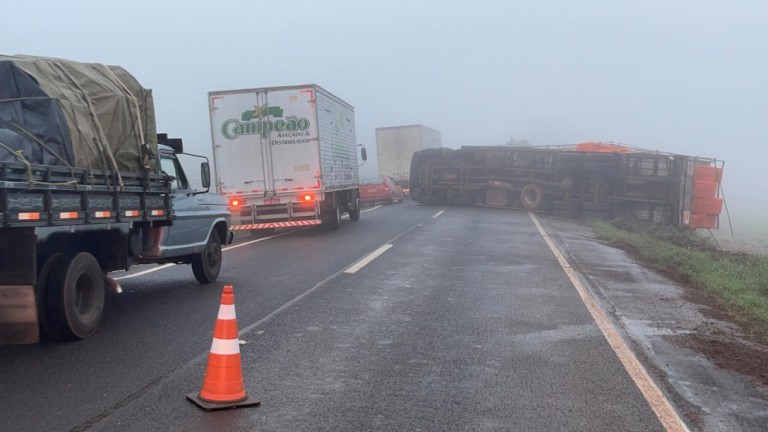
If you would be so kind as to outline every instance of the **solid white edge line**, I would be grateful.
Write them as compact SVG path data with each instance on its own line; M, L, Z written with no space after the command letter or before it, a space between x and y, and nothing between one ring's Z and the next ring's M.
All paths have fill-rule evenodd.
M363 210L361 208L361 213L365 213L379 208L382 206L380 204L369 209ZM343 216L342 215L342 219L348 220L350 215L346 214Z
M174 264L165 264L146 270L142 271L132 274L124 276L113 278L115 280L121 280L128 279L140 276L160 270L169 267L176 265Z
M361 269L386 251L394 245L390 244L384 244L376 250L364 257L353 265L344 271L344 273L351 274L355 273Z
M653 380L603 311L594 297L584 285L576 272L570 265L563 254L544 229L534 214L529 212L529 216L577 291L588 310L611 347L634 382L666 430L676 432L689 432L688 428L675 409Z
M432 216L432 219L434 219L438 217L444 213L444 211L442 210L436 213L436 214Z
M278 234L249 241L235 245L233 245L223 248L222 251L226 251L246 246L252 244L268 240L277 237L309 229L314 227L304 227L304 228L293 230Z

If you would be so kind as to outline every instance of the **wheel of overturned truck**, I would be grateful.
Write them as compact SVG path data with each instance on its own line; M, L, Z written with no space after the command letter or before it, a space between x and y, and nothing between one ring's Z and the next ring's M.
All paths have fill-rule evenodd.
M44 331L51 338L55 340L73 340L87 338L97 331L103 312L105 295L104 280L104 275L98 262L94 256L86 252L76 252L62 255L53 263L49 274L45 275L46 282Z
M214 282L218 277L220 273L222 262L222 247L218 231L214 229L210 234L204 250L199 254L194 256L191 262L194 275L197 280L201 283L207 283Z
M542 205L544 196L544 191L541 185L530 183L524 186L521 191L520 195L521 203L523 207L529 210L537 210Z

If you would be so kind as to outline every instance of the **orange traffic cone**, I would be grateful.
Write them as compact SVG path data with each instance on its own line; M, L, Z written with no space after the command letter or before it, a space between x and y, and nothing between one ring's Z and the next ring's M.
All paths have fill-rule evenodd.
M220 306L213 336L213 340L208 360L207 368L202 389L199 393L190 393L186 397L206 411L227 408L259 405L260 401L254 399L246 393L243 383L237 324L236 318L233 286L226 285L223 290Z

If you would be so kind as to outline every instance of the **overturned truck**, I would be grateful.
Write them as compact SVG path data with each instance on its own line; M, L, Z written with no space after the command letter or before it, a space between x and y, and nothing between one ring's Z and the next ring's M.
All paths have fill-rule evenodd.
M629 215L638 219L690 229L718 228L723 201L719 194L724 162L714 159L634 149L613 144L589 142L572 146L550 147L465 146L455 150L442 148L422 150L414 154L411 161L410 178L411 197L417 202L429 205L475 205L528 210L568 218L589 217L602 218Z

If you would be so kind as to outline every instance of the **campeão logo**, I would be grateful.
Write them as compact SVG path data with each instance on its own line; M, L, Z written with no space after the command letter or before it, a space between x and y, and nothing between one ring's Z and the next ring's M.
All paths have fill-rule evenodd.
M258 134L262 137L267 137L272 131L281 132L295 132L306 131L310 125L310 120L304 117L289 116L283 119L283 109L278 106L254 106L254 110L247 110L242 113L240 120L234 119L229 119L224 122L221 127L221 132L224 137L229 140L233 140L242 135ZM270 120L266 117L280 118L276 120Z
M258 119L266 116L279 117L283 117L283 109L278 106L254 106L254 110L248 110L243 112L241 116L241 121L248 121L254 119Z

